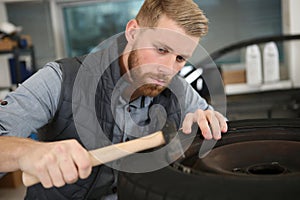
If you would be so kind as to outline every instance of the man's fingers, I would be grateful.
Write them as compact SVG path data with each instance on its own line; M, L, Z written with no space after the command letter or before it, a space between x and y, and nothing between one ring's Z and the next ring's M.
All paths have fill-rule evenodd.
M209 124L207 120L206 113L202 110L198 109L195 113L191 113L187 114L183 122L182 131L186 134L190 134L192 130L191 129L192 126L195 121L198 125L202 133L202 134L205 139L212 139L212 134L210 129Z
M74 143L72 155L74 161L77 167L79 177L82 179L83 179L87 178L90 174L92 170L92 165L91 160L89 154L78 142L74 140Z
M221 130L221 132L225 133L226 131L227 133L228 127L226 121L223 115L218 112L215 113L217 118L218 119Z
M196 122L201 130L202 134L205 139L210 139L215 138L213 139L219 140L221 137L221 132L226 132L227 130L227 124L225 119L222 114L216 111L210 110L208 110L204 111L199 109L193 113L191 113L187 114L183 122L182 131L187 134L191 133L191 128L193 123Z
M45 165L50 176L52 181L52 184L57 187L61 187L61 186L65 185L65 180L64 182L63 176L58 164L59 162L57 155L60 155L61 151L60 150L62 149L60 145L55 145L53 149L51 150L49 154L45 155L44 161L45 163Z
M78 174L77 169L74 162L70 156L69 156L65 153L64 153L58 158L60 159L59 164L59 166L63 175L63 178L66 183L70 184L75 183L78 179Z
M68 164L60 163L60 167L63 174L63 178L66 183L70 184L75 183L78 179L78 173L75 165L71 159L70 160L69 162L68 160Z
M39 165L36 169L38 176L37 178L39 179L44 188L49 188L53 187L53 184L49 174L47 168L42 167L44 166Z
M214 139L219 140L221 137L221 130L219 122L214 112L213 111L209 111L207 115L206 114L207 120L211 128L212 134Z
M197 110L194 114L194 117L195 123L196 121L201 131L204 138L207 139L212 139L212 135L210 127L208 122L207 119L205 111L201 110Z
M192 113L190 113L186 115L184 120L183 123L182 128L182 132L186 134L190 134L192 130L191 129L192 126L194 122L194 114Z
M71 184L75 182L80 178L84 179L88 177L92 170L92 165L89 152L85 149L75 140L67 140L63 141L46 143L33 141L30 146L29 153L31 149L31 153L25 154L17 159L21 170L38 178L44 188L50 188L54 186L60 187L66 184Z
M50 165L48 168L49 175L51 176L52 182L55 187L61 187L65 185L65 181L64 180L61 172L58 166L56 165Z

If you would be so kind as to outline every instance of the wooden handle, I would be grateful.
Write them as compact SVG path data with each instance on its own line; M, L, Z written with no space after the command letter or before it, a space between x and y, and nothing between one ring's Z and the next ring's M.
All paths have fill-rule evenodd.
M110 162L121 158L132 154L137 152L149 149L165 144L165 140L162 131L158 131L150 135L126 142L112 145L97 149L89 151L92 164L92 166L96 166ZM28 187L38 183L40 182L39 179L25 172L23 172L22 176L23 184Z

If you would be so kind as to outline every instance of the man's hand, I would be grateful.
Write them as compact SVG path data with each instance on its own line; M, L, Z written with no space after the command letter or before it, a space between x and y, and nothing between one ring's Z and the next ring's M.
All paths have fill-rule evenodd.
M192 113L188 113L185 117L184 121L183 122L182 131L187 134L191 133L191 129L193 122L197 123L201 131L204 138L206 139L210 139L215 138L213 139L219 140L221 137L221 133L227 132L227 125L225 117L223 115L216 111L210 110L206 110L204 111L199 109Z
M26 152L19 157L18 161L19 167L21 170L38 178L42 184L45 188L49 188L54 186L59 187L76 182L79 178L83 179L87 178L90 174L92 169L92 164L88 152L75 140L64 140L66 141L53 142L49 143L35 142L30 142L30 144L26 144Z

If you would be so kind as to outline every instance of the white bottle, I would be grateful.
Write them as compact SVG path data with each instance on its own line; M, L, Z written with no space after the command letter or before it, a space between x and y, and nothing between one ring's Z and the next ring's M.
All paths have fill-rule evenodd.
M274 42L270 42L265 45L263 55L263 62L264 82L266 83L275 82L280 80L279 65L279 56L278 49L275 43Z
M261 54L258 45L251 45L246 48L246 74L247 84L250 85L260 85L262 82L262 71Z

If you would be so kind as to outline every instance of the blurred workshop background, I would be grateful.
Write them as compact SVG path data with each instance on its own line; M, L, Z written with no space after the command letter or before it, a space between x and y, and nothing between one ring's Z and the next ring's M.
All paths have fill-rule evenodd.
M263 118L298 118L300 114L300 55L300 22L300 0L196 0L195 1L205 13L209 19L209 33L201 40L201 45L214 62L222 78L222 85L226 100L226 115L229 120ZM71 57L86 54L94 50L99 43L112 36L125 30L126 22L134 17L142 4L144 0L0 0L0 99L4 98L7 93L15 89L17 85L25 80L48 62L65 57ZM209 71L209 67L201 66L202 60L198 66L194 66L190 63L180 75L186 77L198 92L209 98L210 93L203 76ZM15 199L11 196L20 186L19 174L15 174L17 178L11 177L1 182L0 186L6 189L0 189L0 199ZM264 70L271 70L269 77ZM14 192L6 188L18 188ZM198 73L192 73L198 68ZM20 193L24 192L21 186ZM253 66L249 70L249 65Z

